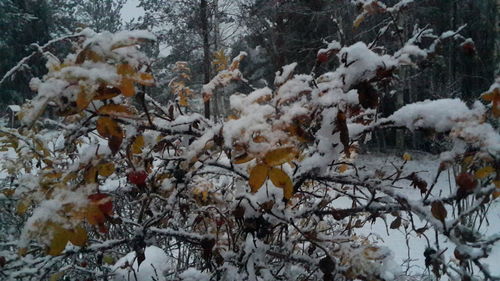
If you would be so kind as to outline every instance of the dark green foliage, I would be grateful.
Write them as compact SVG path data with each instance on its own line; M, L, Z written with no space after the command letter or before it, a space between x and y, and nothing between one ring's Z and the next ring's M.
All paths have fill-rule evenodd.
M50 7L47 1L43 0L31 0L27 1L19 0L5 0L0 2L0 55L0 76L3 77L5 73L17 64L19 60L33 52L34 48L29 46L34 43L40 45L47 42L50 38L51 14ZM44 70L42 62L35 59L21 72L17 73L0 86L0 103L4 104L21 103L23 99L31 96L31 92L27 86L29 81L33 75L39 76Z

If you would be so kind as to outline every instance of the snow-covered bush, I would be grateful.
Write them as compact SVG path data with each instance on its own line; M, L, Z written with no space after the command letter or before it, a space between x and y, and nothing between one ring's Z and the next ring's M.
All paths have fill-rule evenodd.
M404 280L406 274L393 259L393 253L371 236L357 233L367 223L392 216L391 231L401 229L427 240L428 248L422 255L426 265L436 277L447 275L456 280L493 279L484 262L500 235L487 235L481 225L489 206L500 194L500 136L494 122L499 117L500 87L499 81L483 96L485 103L478 101L470 107L458 99L430 100L404 106L389 117L381 118L377 115L379 85L391 85L401 67L410 67L434 54L436 45L446 38L461 39L456 31L435 37L430 29L415 29L415 35L395 54L381 53L384 47L358 42L346 47L335 41L318 52L318 64L337 59L339 67L318 77L313 74L294 74L295 64L285 66L276 75L274 88L257 89L248 95L234 94L230 101L234 113L227 121L213 122L198 114L185 111L188 95L180 96L181 103L161 104L145 93L144 88L156 85L147 58L141 53L139 44L155 39L151 33L141 31L97 34L87 29L74 36L76 51L61 61L53 54L46 54L48 74L32 81L31 86L38 96L24 106L19 116L24 125L18 129L0 129L2 148L14 156L2 163L10 182L3 185L1 199L5 207L1 212L0 276L9 280L71 279L118 280ZM431 130L448 136L454 148L442 155L435 180L429 183L405 166L412 156L405 154L403 163L388 173L357 161L359 147L374 131L392 127ZM243 53L203 88L203 98L210 99L215 89L243 77L239 69ZM412 1L388 8L376 1L355 1L362 4L365 12L355 25L372 13L394 13ZM55 108L61 118L50 120L41 118L47 107ZM436 184L441 173L453 174L445 188ZM452 247L439 246L447 240Z

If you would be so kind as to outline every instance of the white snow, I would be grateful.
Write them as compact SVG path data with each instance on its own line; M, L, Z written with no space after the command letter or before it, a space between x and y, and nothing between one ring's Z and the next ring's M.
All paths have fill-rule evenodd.
M439 100L427 100L411 104L404 106L391 115L392 116L388 118L396 123L396 124L404 126L412 130L420 128L433 128L439 132L443 132L451 130L457 123L463 120L476 119L481 116L483 112L470 110L464 102L459 99L441 99Z
M276 72L274 84L276 85L280 85L282 84L290 78L293 73L294 70L298 64L295 62L288 65L283 66L281 72L279 71Z
M170 270L169 265L169 259L165 252L161 248L154 246L149 246L144 249L145 259L139 267L135 252L131 252L118 260L112 268L115 273L113 281L166 281L164 274L166 271ZM126 266L127 262L130 266Z
M209 281L211 276L198 270L194 268L190 268L186 270L179 275L180 280L185 281Z

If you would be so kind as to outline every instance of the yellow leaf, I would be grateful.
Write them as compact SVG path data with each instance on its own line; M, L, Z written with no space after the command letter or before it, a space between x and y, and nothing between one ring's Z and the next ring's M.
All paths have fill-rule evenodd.
M22 257L26 256L26 255L28 251L28 249L24 247L20 248L18 250L18 255Z
M77 56L75 62L77 64L81 64L88 59L89 59L94 62L103 62L104 60L104 58L99 54L92 50L90 44L89 46L82 50Z
M83 89L78 93L77 97L76 102L78 112L82 111L87 108L90 103L94 97L94 94L88 93Z
M500 95L500 90L499 88L495 88L493 91L482 94L481 97L483 100L493 102L494 100L497 95Z
M197 197L201 197L201 201L204 202L206 202L208 199L208 190L201 188L196 188L193 192L196 198Z
M117 104L109 104L103 106L99 108L98 113L112 116L121 117L130 117L135 115L132 109L126 106Z
M288 175L283 171L281 169L273 168L269 171L269 177L275 186L283 189L284 199L289 200L293 195L293 185L292 181Z
M187 107L189 105L186 96L182 95L181 95L179 99L179 105L185 107Z
M75 180L78 176L78 174L74 172L72 172L68 174L64 177L63 182L64 183L68 183L70 181Z
M348 170L349 166L345 164L341 164L343 165L340 165L338 169L339 173L343 173Z
M225 54L223 50L222 50L215 52L214 55L213 54L214 59L212 63L215 67L216 65L216 71L219 72L226 69L228 65L228 59Z
M487 166L480 169L475 172L474 177L477 179L483 179L487 177L489 175L495 172L495 169L491 166Z
M251 189L252 194L253 193L257 192L264 183L267 178L269 169L269 167L264 165L259 164L252 168L250 172L249 179L249 185Z
M102 137L107 138L111 137L112 136L119 137L119 138L123 137L123 132L121 128L118 123L114 120L108 117L100 117L97 121L96 127L98 132Z
M131 152L134 154L138 154L142 153L143 148L145 143L144 142L144 136L142 135L140 135L136 137L131 146Z
M122 78L120 85L118 87L124 96L129 97L131 97L135 95L135 90L134 81L128 78Z
M93 166L91 167L85 171L84 178L86 183L90 184L92 183L96 183L97 169L97 167Z
M86 231L83 227L79 226L77 226L71 233L69 240L73 245L81 247L85 246L86 242L87 242L88 236Z
M52 274L50 277L49 281L58 281L62 276L63 278L63 272L59 272Z
M45 173L44 178L49 179L59 179L62 175L62 173L58 172L51 172L46 174Z
M353 23L354 28L358 28L362 22L363 22L365 18L365 14L360 14L362 15L359 15Z
M2 193L6 196L9 197L13 195L14 195L15 191L15 189L5 189L1 190L1 192Z
M104 164L99 164L97 167L98 173L100 176L107 177L114 173L115 169L115 165L112 163L102 163Z
M111 265L115 263L115 261L113 257L109 255L104 255L102 261L107 264Z
M129 64L128 63L126 64L118 64L117 67L117 74L124 76L131 76L135 74L136 72L134 68Z
M18 204L16 208L16 212L20 215L22 215L26 213L31 204L30 200L28 199L22 199Z
M138 83L145 86L154 86L155 84L154 78L152 74L150 73L140 73L137 78L136 81Z
M267 152L263 160L267 165L271 166L275 166L283 164L292 160L296 158L298 154L294 147L283 147L285 148L280 148Z
M412 156L408 153L404 153L402 157L404 161L410 161L412 160Z
M54 229L52 233L52 239L49 248L48 254L54 256L60 255L63 251L68 243L70 234L69 231L58 225L53 224Z

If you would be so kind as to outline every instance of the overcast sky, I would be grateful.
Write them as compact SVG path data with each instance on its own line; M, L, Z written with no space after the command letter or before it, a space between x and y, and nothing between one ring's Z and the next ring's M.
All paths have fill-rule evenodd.
M136 18L143 15L145 11L141 8L137 7L137 6L139 2L138 0L128 0L127 2L122 9L122 19L125 21L131 20L132 18Z

